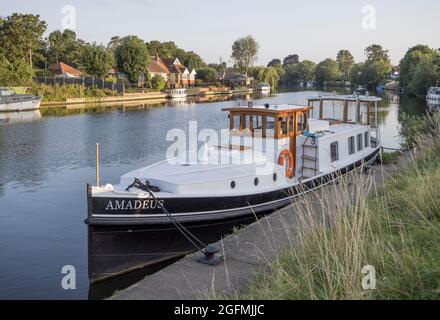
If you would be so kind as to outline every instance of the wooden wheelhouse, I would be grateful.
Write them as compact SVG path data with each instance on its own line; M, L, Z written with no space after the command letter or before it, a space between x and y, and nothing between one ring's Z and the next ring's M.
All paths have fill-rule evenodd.
M250 103L247 107L236 107L221 109L229 113L230 127L230 134L233 136L240 136L256 138L268 138L288 142L288 149L293 157L293 171L295 171L296 156L296 137L302 134L308 127L309 110L313 108L310 106L288 105L274 105L254 106Z

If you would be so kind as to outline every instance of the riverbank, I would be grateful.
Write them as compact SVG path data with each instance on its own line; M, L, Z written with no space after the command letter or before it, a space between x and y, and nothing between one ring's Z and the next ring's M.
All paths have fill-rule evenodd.
M196 253L185 258L128 288L115 294L111 299L204 299L227 298L240 298L240 293L244 292L255 280L258 273L268 269L277 258L279 254L297 245L297 238L300 231L298 227L304 219L313 220L315 226L322 219L323 213L327 210L326 206L329 202L322 199L334 199L335 185L327 185L300 201L232 234L216 244L220 249L223 260L219 266L213 267L197 263L197 259L201 257L201 253ZM303 206L305 199L309 199L307 203L316 203L319 207L315 216L310 217L307 208ZM384 170L380 167L374 167L374 172L378 182L382 180L391 167ZM347 188L352 184L344 183ZM353 194L346 192L342 194Z
M217 244L221 249L223 263L215 268L195 263L200 253L193 254L130 287L115 294L111 299L213 299L217 298L252 299L434 299L439 297L440 275L438 268L440 264L440 191L438 187L440 180L440 143L435 140L440 130L439 119L430 134L420 138L417 153L407 152L397 159L395 164L373 167L369 174L358 173L341 179L338 183L326 186L294 203L289 207L233 234ZM363 283L363 277L374 276L375 282L370 280Z
M86 93L82 92L77 94L71 92L82 91L77 88L72 89L66 88L65 90L59 89L60 92L45 93L44 91L33 90L33 94L38 95L43 97L41 107L55 107L73 105L85 105L110 104L128 102L133 102L157 100L165 101L169 99L172 99L169 91L161 92L151 92L127 93L116 95L112 92L107 90L99 90L94 93ZM204 97L221 95L250 94L255 91L251 88L244 88L232 89L225 87L213 88L187 88L187 97ZM68 96L65 98L59 98L64 96Z

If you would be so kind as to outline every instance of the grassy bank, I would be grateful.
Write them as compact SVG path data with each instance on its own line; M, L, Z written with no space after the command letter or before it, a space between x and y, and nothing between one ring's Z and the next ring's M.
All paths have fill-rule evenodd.
M270 263L269 267L257 273L248 288L232 297L242 299L440 299L440 187L440 116L421 119L424 134L417 137L414 142L417 146L417 151L408 163L385 181L381 188L376 188L372 179L362 175L355 175L331 186L332 197L319 197L322 206L318 206L307 197L294 205L291 213L295 215L295 205L306 209L306 214L300 218L295 236L295 244L289 249L279 253L276 259ZM368 264L375 268L377 281L375 290L364 290L362 284L363 277L362 268ZM327 223L316 223L316 216L325 216Z
M28 93L30 93L37 96L42 97L42 101L52 102L59 101L64 101L68 98L100 98L108 96L112 96L116 95L115 92L109 89L100 89L93 87L88 88L78 84L55 85L35 84L29 88Z

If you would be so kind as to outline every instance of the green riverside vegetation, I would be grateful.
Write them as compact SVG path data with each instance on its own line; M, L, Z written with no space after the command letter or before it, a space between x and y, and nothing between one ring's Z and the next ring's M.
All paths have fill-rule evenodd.
M240 293L231 294L233 298L246 299L440 299L440 187L440 114L429 117L417 118L424 130L414 141L415 151L408 157L411 158L390 176L381 187L377 188L367 175L354 175L351 186L352 190L351 196L346 191L349 186L346 180L330 186L331 199L323 196L320 200L326 210L331 227L316 222L315 216L323 215L307 197L294 204L305 208L306 214L300 219L295 236L296 241L291 248L279 253L275 260L270 263L269 267L258 272L249 286ZM375 266L377 282L375 290L364 290L362 286L362 268L367 265Z

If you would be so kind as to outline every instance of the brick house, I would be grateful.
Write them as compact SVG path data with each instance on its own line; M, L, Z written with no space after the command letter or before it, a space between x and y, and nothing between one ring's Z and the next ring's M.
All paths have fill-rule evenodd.
M158 56L152 56L147 69L148 73L153 77L158 74L164 78L167 82L167 88L182 88L193 86L195 83L196 76L196 72L193 68L190 72L188 68L181 64L178 58L162 59Z
M83 73L80 71L62 62L60 62L56 64L52 64L49 68L49 69L56 77L65 78L78 78L82 77Z

